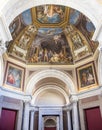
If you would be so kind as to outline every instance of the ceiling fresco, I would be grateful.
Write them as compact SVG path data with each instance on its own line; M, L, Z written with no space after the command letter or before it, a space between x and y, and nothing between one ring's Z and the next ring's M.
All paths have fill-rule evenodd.
M27 10L15 18L12 22L9 27L13 40L9 43L8 48L8 55L16 58L26 63L27 64L74 64L80 60L84 58L92 56L95 52L99 42L95 42L91 40L95 30L95 28L91 21L81 13L78 11L71 8L66 7L57 5L42 5L44 6L40 6Z
M65 7L66 6L54 5L42 5L44 6L39 6L35 8L32 9L33 20L36 25L42 27L40 26L45 27L46 27L50 25L50 27L54 27L63 26L67 23L69 14L69 8Z

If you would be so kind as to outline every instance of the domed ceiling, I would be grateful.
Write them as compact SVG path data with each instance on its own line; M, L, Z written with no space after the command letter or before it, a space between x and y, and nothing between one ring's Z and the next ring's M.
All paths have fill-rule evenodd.
M13 39L8 46L8 55L21 61L27 64L61 64L72 65L81 60L89 57L94 55L98 45L98 42L95 42L91 40L95 30L95 28L91 21L88 18L78 11L64 6L56 5L44 5L40 6L29 9L22 13L13 20L9 27L11 34Z

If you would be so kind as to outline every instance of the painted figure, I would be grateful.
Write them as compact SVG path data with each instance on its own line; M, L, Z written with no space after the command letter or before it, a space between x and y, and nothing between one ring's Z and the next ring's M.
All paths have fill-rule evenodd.
M10 67L8 71L7 80L7 84L8 84L15 87L20 88L21 80L21 70L20 70Z

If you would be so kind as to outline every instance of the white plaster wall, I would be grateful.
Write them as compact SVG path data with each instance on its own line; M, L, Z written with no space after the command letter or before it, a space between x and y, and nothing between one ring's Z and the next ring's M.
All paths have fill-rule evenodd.
M42 95L39 95L35 103L35 105L39 106L43 105L44 106L54 106L65 105L66 103L66 102L63 96L62 95L57 93L57 92L46 91L42 93L40 94Z
M11 34L7 25L5 17L2 15L0 15L0 38L1 38L3 43L5 43L7 41L11 40L12 38Z
M69 96L67 92L66 94L66 91L58 86L54 85L46 85L41 87L37 90L36 91L32 97L31 104L33 105L37 104L35 105L64 105L67 104L65 105L69 104L70 100L69 102ZM54 99L55 97L55 101Z

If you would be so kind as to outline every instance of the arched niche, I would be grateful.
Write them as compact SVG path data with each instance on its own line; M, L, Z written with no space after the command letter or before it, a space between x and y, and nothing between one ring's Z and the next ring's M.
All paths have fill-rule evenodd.
M48 128L47 127L53 128L51 127L56 127L57 125L56 118L53 116L45 116L44 119L44 127Z
M47 70L43 70L37 73L34 73L30 76L28 81L27 82L25 92L27 95L32 95L32 93L37 83L41 80L45 78L51 77L56 78L60 80L65 83L66 87L69 91L69 94L75 94L76 92L75 86L70 76L63 72L58 70L52 69L45 69Z
M45 85L47 86L43 86L36 91L33 96L31 102L32 105L39 106L63 106L69 104L69 100L68 95L63 89L55 85Z

